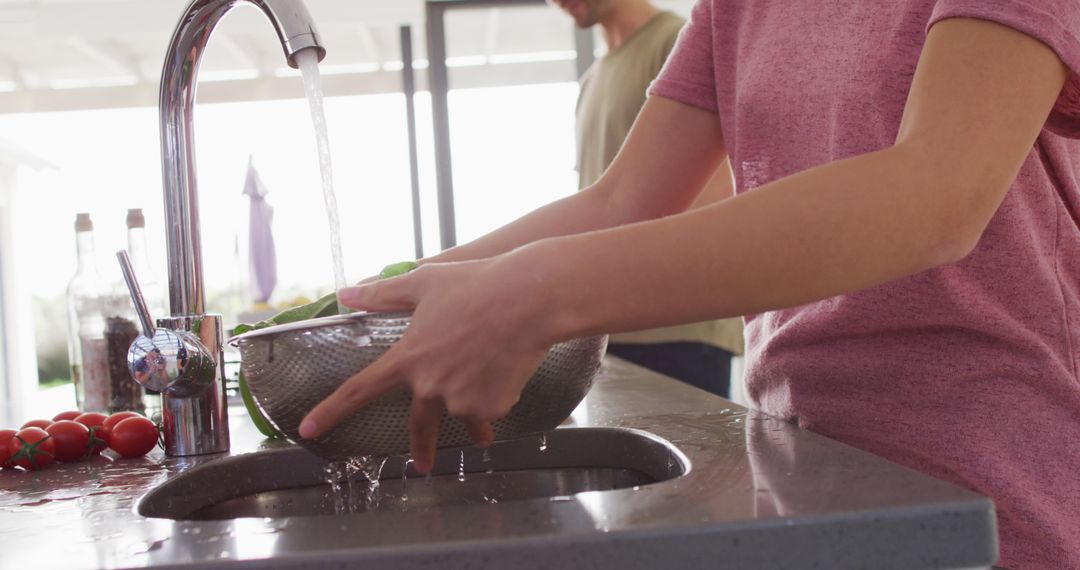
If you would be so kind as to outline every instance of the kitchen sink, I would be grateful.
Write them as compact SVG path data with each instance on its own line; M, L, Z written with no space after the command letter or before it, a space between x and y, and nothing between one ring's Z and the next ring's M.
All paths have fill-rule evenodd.
M440 449L431 477L418 475L404 457L355 460L347 477L344 463L330 464L300 447L286 447L219 459L189 469L151 490L140 500L137 509L142 516L186 520L222 520L253 517L267 518L350 514L383 511L403 511L537 499L568 500L577 493L641 487L682 476L690 470L689 460L669 442L643 431L621 428L561 428L546 435L494 443L487 451L472 447Z

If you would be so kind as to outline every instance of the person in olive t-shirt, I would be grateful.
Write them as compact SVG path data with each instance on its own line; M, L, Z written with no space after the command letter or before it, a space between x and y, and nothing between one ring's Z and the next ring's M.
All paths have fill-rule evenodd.
M588 28L600 24L608 53L595 62L582 77L577 109L576 132L580 189L594 183L614 159L646 99L646 89L658 74L673 47L684 20L675 14L657 9L646 0L550 0L575 19L577 27ZM613 335L607 352L725 397L729 396L731 357L744 349L741 319L726 319ZM731 170L726 160L697 201L694 208L732 195Z

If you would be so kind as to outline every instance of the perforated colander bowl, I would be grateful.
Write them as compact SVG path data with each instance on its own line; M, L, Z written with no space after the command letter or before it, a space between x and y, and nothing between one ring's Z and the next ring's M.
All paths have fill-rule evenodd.
M407 427L412 394L402 389L393 391L351 415L332 431L312 441L300 438L298 428L303 417L347 379L373 362L402 337L410 322L411 313L359 313L308 320L270 327L240 335L233 339L240 350L245 378L256 401L271 422L289 438L324 458L335 459L372 455L393 455L406 453L409 448ZM493 423L496 440L501 440L550 431L567 418L591 387L606 346L607 338L599 336L576 339L554 345L524 388L519 401L505 417ZM446 447L470 444L471 440L461 421L444 413L440 426L438 447Z

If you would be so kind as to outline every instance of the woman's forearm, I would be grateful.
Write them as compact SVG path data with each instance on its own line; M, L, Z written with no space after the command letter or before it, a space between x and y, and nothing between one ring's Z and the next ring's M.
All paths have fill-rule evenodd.
M958 211L971 203L950 195L918 164L918 154L896 147L805 171L726 201L679 215L585 235L545 240L500 259L515 271L532 269L553 285L542 289L560 297L550 302L560 315L553 331L553 340L593 333L626 331L713 318L733 317L802 304L894 280L965 256L972 241L968 233L981 231L977 224L987 221L1005 192L1000 190L983 195L984 211ZM960 221L973 216L980 219L969 225Z

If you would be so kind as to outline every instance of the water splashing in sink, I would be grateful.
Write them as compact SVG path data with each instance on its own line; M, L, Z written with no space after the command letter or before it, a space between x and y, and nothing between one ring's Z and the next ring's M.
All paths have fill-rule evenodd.
M460 482L465 482L466 478L465 476L464 455L464 451L460 452L459 466L457 480Z
M382 470L387 460L386 457L372 457L364 456L341 461L328 462L325 467L326 481L329 485L335 512L339 514L377 509L380 501L379 482Z
M381 494L379 493L381 472L387 461L387 456L363 457L355 458L349 461L349 466L352 471L350 478L350 485L359 478L363 490L359 493L354 492L354 497L360 499L362 510L378 510Z
M328 220L334 279L335 292L346 285L341 244L338 208L333 186L333 173L327 125L324 109L321 76L318 69L318 58L316 49L304 49L295 54L295 60L301 72L314 127L320 162L320 167L324 200ZM341 312L346 312L343 306Z
M382 457L375 457L354 459L353 461L359 461L359 468L366 481L374 488L378 488L382 470L388 458L384 456Z
M345 486L348 481L346 461L333 461L327 463L324 469L326 480L330 487L330 492L333 499L335 512L340 514L345 512L347 507L345 499Z

